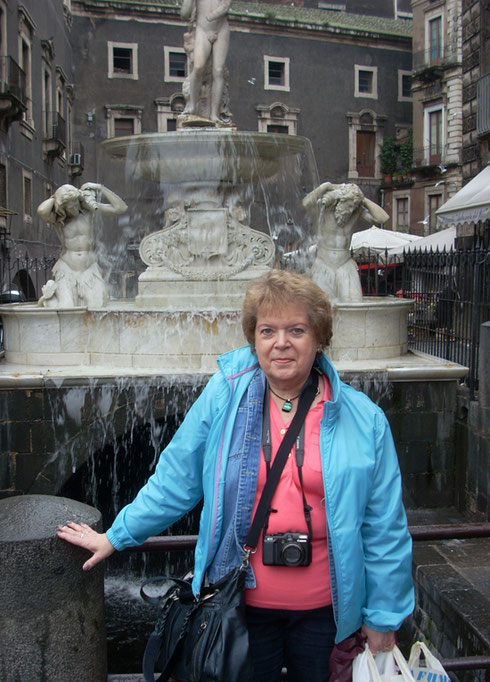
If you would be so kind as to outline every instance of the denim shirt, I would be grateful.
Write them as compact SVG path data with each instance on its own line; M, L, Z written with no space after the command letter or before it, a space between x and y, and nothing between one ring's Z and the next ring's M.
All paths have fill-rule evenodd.
M230 449L227 461L226 478L223 506L223 530L222 539L212 563L207 572L209 581L215 582L241 563L244 557L243 547L252 521L252 513L255 500L261 448L263 401L265 389L265 375L259 368L255 373L241 401L237 412ZM256 586L255 577L250 566L246 578L246 587L251 588Z

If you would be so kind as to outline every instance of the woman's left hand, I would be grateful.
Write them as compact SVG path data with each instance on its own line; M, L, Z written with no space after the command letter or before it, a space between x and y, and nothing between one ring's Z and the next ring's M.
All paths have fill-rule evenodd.
M363 624L362 629L363 634L367 637L367 640L370 651L374 654L381 652L387 652L391 651L396 643L395 632L393 631L382 632L369 628L367 625Z

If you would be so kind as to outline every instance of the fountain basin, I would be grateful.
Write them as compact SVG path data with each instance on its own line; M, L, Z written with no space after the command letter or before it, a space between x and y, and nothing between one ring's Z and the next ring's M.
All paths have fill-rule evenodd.
M235 186L261 178L269 178L279 171L283 158L305 153L309 155L312 171L317 172L310 141L300 136L267 133L249 132L212 128L208 129L184 129L172 132L144 134L111 138L101 143L102 148L112 161L124 160L129 166L132 175L156 183L207 185L211 183L228 183Z
M220 310L210 308L199 311L178 308L138 310L132 301L111 301L107 309L91 310L82 307L63 310L46 309L32 304L13 304L0 306L5 332L5 361L1 364L2 372L8 371L9 366L44 367L50 369L83 367L85 372L96 375L110 369L124 369L131 373L148 370L154 373L213 373L216 369L216 358L220 354L246 343L241 328L241 311L237 309ZM383 371L388 367L403 366L407 351L407 316L413 302L403 299L369 298L361 303L351 303L333 306L333 341L327 353L337 366L346 370L361 371L363 365L370 371Z

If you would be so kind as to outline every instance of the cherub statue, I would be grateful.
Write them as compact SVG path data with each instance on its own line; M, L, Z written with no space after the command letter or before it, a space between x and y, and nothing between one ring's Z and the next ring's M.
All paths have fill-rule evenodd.
M357 185L351 184L335 184L325 182L308 194L303 201L304 208L315 216L317 223L317 249L316 258L311 269L312 278L330 297L332 301L343 302L356 302L362 300L362 291L356 263L351 256L350 249L351 238L357 223L363 221L384 223L390 218L382 208L365 197Z
M98 213L109 215L123 214L127 209L126 203L110 190L99 184L87 182L80 189L68 184L60 186L52 196L40 204L37 210L39 216L54 227L62 245L62 254L53 267L54 280L49 280L43 288L43 294L39 300L39 305L52 308L68 308L76 306L86 306L90 308L97 308L105 306L107 302L107 292L100 268L96 260L94 215ZM107 199L109 203L102 203L97 200L97 191Z

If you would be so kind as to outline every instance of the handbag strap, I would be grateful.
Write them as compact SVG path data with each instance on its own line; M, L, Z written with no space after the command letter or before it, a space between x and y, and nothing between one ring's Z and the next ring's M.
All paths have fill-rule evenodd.
M247 537L244 547L246 554L245 562L256 549L260 534L266 522L269 512L271 502L279 481L288 456L314 399L317 393L318 385L318 374L316 370L312 370L309 378L301 392L296 413L280 445L269 473L250 528Z

